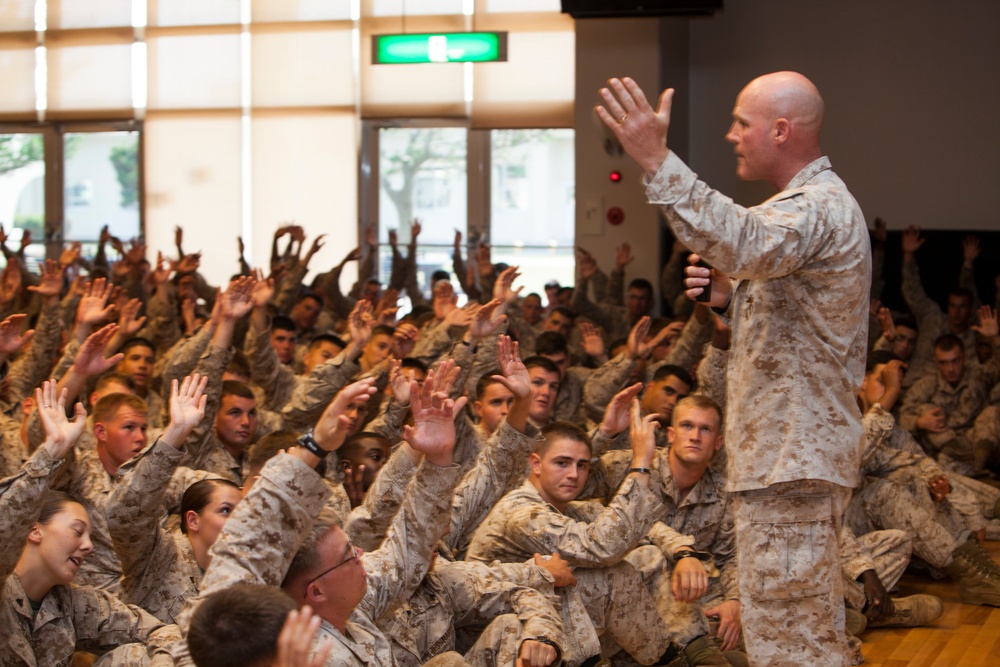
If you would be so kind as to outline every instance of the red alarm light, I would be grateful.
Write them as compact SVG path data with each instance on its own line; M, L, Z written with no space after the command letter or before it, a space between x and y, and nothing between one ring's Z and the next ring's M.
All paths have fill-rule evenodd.
M609 178L611 182L616 183L620 182L622 178L621 171L614 170L609 174Z

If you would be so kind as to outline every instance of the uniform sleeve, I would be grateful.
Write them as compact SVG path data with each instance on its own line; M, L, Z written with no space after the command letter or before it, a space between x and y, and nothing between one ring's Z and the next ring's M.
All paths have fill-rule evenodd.
M100 652L128 643L141 642L146 644L150 657L167 654L168 647L182 637L178 626L164 623L139 607L126 604L111 594L88 587L73 587L73 623L79 649Z
M941 310L940 306L929 297L924 290L920 277L918 265L915 259L904 257L902 264L902 273L901 290L905 301L916 319L921 331L934 331L939 329L945 317Z
M429 568L435 545L447 528L450 517L450 501L459 477L459 467L453 464L447 467L438 467L425 460L419 467L381 547L362 556L369 583L367 592L359 606L373 618L378 618L409 598L425 576Z
M244 346L251 372L251 382L264 389L266 399L264 404L258 407L280 412L292 397L295 387L295 378L291 367L281 363L271 343L269 330L260 330L252 317L251 322Z
M762 206L746 209L703 183L672 150L648 186L646 193L650 202L664 207L671 229L684 244L695 250L715 268L726 274L744 279L760 279L786 276L795 272L817 257L828 240L828 225L832 223L821 206L795 189L785 190Z
M168 532L159 525L166 486L183 455L181 451L158 440L136 459L123 465L119 472L123 476L114 487L105 507L108 529L121 565L124 577L123 586L134 601L142 601L148 591L142 590L143 584L151 584L157 573L166 571L177 555L174 543Z
M35 330L35 334L28 346L27 352L12 363L7 377L8 389L7 403L14 405L26 397L48 377L53 361L57 358L58 348L61 342L61 322L59 318L58 304L51 306L43 306Z
M206 404L204 416L187 437L184 446L188 453L183 460L183 464L196 469L206 469L206 462L212 451L211 442L216 416L220 408L223 382L223 372L232 358L233 353L232 349L223 349L213 345L209 345L207 352L203 354L195 367L194 372L208 377L208 383L205 390Z
M462 479L452 500L451 529L443 539L453 553L462 554L467 549L473 533L501 498L523 478L530 456L540 438L540 433L529 424L528 429L532 436L513 429L504 418L477 459L475 465Z
M399 508L406 490L416 471L415 467L402 447L396 447L391 456L379 471L365 496L363 503L352 511L345 528L352 542L357 546L367 551L373 551L381 545Z
M15 475L0 480L0 534L3 538L0 542L0 581L5 580L17 564L31 528L37 519L41 510L40 499L49 489L55 472L64 461L52 458L45 449L38 449Z
M337 357L315 367L305 379L297 384L291 399L281 410L285 425L285 429L303 431L314 425L334 396L360 372L360 368L356 362L346 358L343 352Z
M558 552L573 567L603 567L617 563L643 539L658 516L666 511L661 502L649 488L629 477L615 497L591 522L581 522L553 510L540 511L537 505L522 506L511 513L504 525L507 539L515 541L525 554Z

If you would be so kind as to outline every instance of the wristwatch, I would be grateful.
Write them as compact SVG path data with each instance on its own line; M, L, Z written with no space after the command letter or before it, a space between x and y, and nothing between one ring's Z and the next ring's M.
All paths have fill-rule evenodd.
M319 458L325 458L328 452L321 447L314 438L314 431L312 427L297 440L298 445L304 448Z

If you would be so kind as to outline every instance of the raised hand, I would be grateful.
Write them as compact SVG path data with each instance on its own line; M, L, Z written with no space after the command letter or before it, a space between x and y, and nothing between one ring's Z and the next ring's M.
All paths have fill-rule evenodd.
M322 620L309 606L305 604L300 611L291 611L287 617L278 638L275 667L323 667L334 646L329 639L325 639L319 646L311 659L312 644Z
M248 314L253 307L254 303L250 296L256 282L254 278L247 276L240 276L230 282L225 293L220 296L222 300L221 307L221 317L233 321L238 320Z
M412 381L410 391L411 399L410 403L414 424L404 428L404 440L415 450L421 453L434 465L447 466L451 464L455 440L455 429L454 420L468 400L463 396L456 400L450 399L437 385L438 374L433 368L428 373L422 386Z
M358 507L363 503L365 495L364 482L364 473L366 468L364 464L360 464L356 467L351 467L346 459L342 462L345 467L343 468L344 478L343 486L350 502L352 509Z
M1000 336L1000 325L998 325L998 314L989 306L984 305L979 308L978 312L979 320L979 324L971 327L974 331L989 339L993 339Z
M445 320L449 313L453 312L457 307L457 296L455 293L454 288L449 281L441 280L436 283L433 289L433 306L435 318L439 320Z
M177 379L172 380L169 409L170 413L170 426L185 431L185 435L181 439L181 443L192 429L200 423L204 416L207 399L205 389L209 378L196 373L190 376L186 376L179 384Z
M577 273L581 280L590 279L597 271L597 262L590 252L578 245L576 249Z
M596 328L591 322L581 321L578 326L581 332L583 349L586 354L601 363L606 360L604 339Z
M31 285L27 289L37 293L41 296L47 298L59 297L62 286L62 270L57 262L53 260L45 260L44 264L40 266L41 270L41 277L40 282L37 286Z
M685 277L684 284L686 289L685 294L690 300L696 300L710 285L711 293L709 304L713 307L723 307L728 304L732 291L732 285L728 277L716 269L710 269L697 265L702 258L698 255L693 253L688 258L689 266L685 267Z
M495 299L480 306L474 306L471 308L472 320L470 325L469 336L476 340L480 340L494 331L497 325L493 320L494 311L502 304L499 300Z
M913 255L924 243L926 239L921 238L919 228L912 225L902 233L902 249L905 255Z
M493 296L500 304L507 305L514 302L523 290L524 286L520 286L516 290L512 289L513 282L521 275L518 266L511 266L501 272L494 283Z
M9 316L0 323L0 356L6 357L20 349L33 337L35 330L31 329L22 334L21 329L27 318L27 314L15 314Z
M358 354L371 338L374 321L372 314L372 305L368 300L360 299L356 303L348 317L348 329L351 337L350 346L357 348Z
M127 301L121 309L119 321L120 335L126 340L133 337L142 327L146 320L146 316L139 316L139 312L142 306L141 299L135 298Z
M88 336L81 345L74 360L73 368L74 372L85 377L94 377L102 374L112 368L124 358L123 353L118 353L108 358L103 357L104 352L112 338L119 332L119 325L111 323L105 326Z
M617 269L621 270L635 259L634 255L632 255L630 244L626 242L624 242L618 246L616 250L616 265Z
M251 300L254 307L262 309L266 307L271 300L275 292L275 284L272 278L264 278L263 271L258 268L255 272L256 282L251 291Z
M638 400L633 398L631 412L630 437L633 454L633 467L649 468L652 462L656 447L656 431L659 427L658 414L654 413L643 417L641 408Z
M196 272L200 266L201 253L188 254L182 257L177 264L175 268L176 271L181 274L187 274Z
M176 264L164 257L161 251L158 251L155 267L151 273L151 278L155 286L159 286L165 284L169 279L175 268Z
M529 374L519 354L519 343L510 339L508 335L500 335L497 344L497 359L502 375L492 375L491 378L502 384L518 398L528 398L531 394L531 383Z
M80 257L81 253L82 243L78 241L72 243L62 250L58 261L59 265L63 270L74 264Z
M630 427L631 421L631 409L632 403L643 389L643 382L638 382L618 392L607 405L605 411L600 428L601 435L607 438L612 438Z
M976 236L969 235L964 238L962 243L963 251L963 263L967 268L972 268L975 260L981 252L980 239Z
M65 406L67 395L66 389L56 393L56 380L47 380L35 392L36 407L45 435L45 439L41 446L54 458L64 458L75 444L84 430L86 421L86 413L81 403L76 403L74 420L67 419Z
M445 315L442 320L442 324L447 327L457 326L462 327L470 326L476 313L480 310L479 304L469 303L462 308L454 308Z
M413 350L419 331L414 325L407 323L399 325L395 330L392 339L393 356L400 360L405 357Z
M377 391L374 378L366 378L345 386L333 399L321 415L314 428L314 438L321 448L328 452L334 451L340 447L349 434L350 419L344 414L351 403L367 403L373 394Z
M398 311L397 305L399 297L399 291L395 289L389 288L383 292L376 305L374 311L374 318L381 324L385 324L391 326L395 323L395 316Z
M392 393L394 402L400 406L408 406L410 399L410 380L402 373L401 360L398 358L393 360L389 375L389 383Z
M644 358L644 354L647 355L652 350L643 344L650 328L651 321L649 316L642 316L636 323L630 331L627 341L626 352L629 358L636 360Z
M880 307L877 312L877 318L881 327L883 336L890 342L895 341L897 333L891 311L886 307Z
M422 226L419 218L414 218L411 224L410 231L410 240L409 244L411 248L415 247L417 244L417 239L422 230Z
M674 90L669 88L661 94L657 109L653 109L639 86L633 79L626 77L621 79L613 78L608 81L607 87L601 88L599 92L604 104L595 107L595 111L600 119L612 132L625 150L650 177L654 176L668 156L667 138Z
M365 244L369 246L372 250L377 249L378 243L377 229L372 225L366 225L363 233Z
M320 234L315 238L310 247L303 261L308 263L311 258L324 246L323 240L326 234Z

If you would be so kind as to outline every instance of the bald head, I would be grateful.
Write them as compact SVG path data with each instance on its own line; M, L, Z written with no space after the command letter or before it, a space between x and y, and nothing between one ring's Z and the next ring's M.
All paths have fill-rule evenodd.
M824 103L816 86L806 77L796 72L784 71L764 75L753 80L744 89L741 95L748 94L755 96L768 111L772 119L786 118L804 133L813 135L817 144L824 118Z
M780 190L805 166L822 155L819 144L824 115L824 103L815 85L804 76L795 72L785 71L764 75L753 80L739 94L733 113L734 122L726 138L736 146L738 176L746 180L767 180Z

